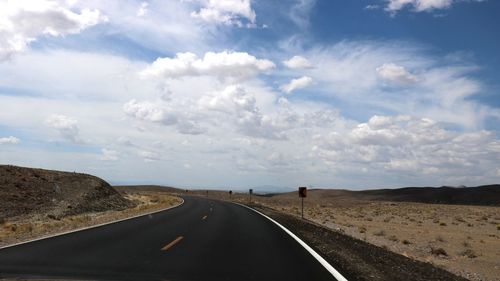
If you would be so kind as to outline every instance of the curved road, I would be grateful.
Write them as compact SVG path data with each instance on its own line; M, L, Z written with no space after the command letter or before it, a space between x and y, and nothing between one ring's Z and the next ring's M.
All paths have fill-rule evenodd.
M108 225L11 247L0 250L0 279L11 277L34 278L59 278L113 280L284 280L335 280L331 274L292 238L269 220L246 208L232 203L193 197L184 197L185 203L177 208Z

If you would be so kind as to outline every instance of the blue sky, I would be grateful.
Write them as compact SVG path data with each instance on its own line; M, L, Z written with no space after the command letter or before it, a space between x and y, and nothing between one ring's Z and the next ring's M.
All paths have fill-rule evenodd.
M309 0L267 1L262 0L82 1L43 0L39 1L0 1L0 163L87 172L116 183L151 183L200 188L245 188L258 185L336 187L357 189L417 185L475 185L500 182L500 85L497 78L500 72L500 38L498 34L500 3L490 0L386 0L343 1Z

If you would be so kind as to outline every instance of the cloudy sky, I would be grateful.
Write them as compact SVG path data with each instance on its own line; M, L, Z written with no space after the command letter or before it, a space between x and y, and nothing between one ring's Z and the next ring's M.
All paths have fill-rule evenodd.
M475 185L500 182L500 34L500 2L493 0L205 0L134 1L130 0L35 0L0 0L0 163L84 172L97 175L113 183L151 183L190 187L222 187L243 188L262 185L361 188L438 185Z

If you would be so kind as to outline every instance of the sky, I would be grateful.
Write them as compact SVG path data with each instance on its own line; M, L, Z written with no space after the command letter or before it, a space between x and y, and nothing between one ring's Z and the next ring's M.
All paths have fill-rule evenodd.
M0 0L0 163L90 173L116 184L158 184L192 188L244 188L261 186L366 189L383 187L461 185L473 186L500 182L500 32L500 2L492 0L177 0L151 1L117 0L62 0L12 1Z

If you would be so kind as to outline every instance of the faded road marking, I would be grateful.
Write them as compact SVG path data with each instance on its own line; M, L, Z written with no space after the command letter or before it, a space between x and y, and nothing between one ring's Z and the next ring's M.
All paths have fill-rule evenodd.
M165 246L160 250L165 251L166 251L173 246L179 242L183 239L183 236L180 236L178 237L174 240Z

